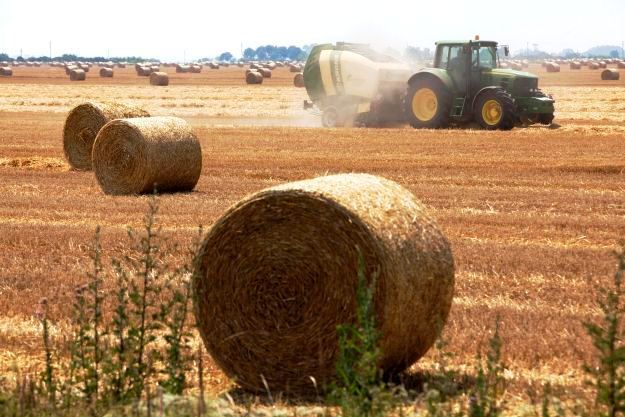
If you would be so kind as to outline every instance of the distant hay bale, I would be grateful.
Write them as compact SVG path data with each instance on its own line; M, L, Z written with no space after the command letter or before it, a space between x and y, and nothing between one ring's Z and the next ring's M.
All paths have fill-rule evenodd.
M66 68L65 69L66 75L68 75L69 76L72 70L79 69L79 67L74 65L68 65L64 67Z
M343 174L284 184L261 191L240 201L215 222L203 242L200 261L193 277L196 321L205 345L211 356L226 374L246 389L265 392L265 381L270 392L315 393L312 378L320 390L335 379L338 352L337 325L355 322L359 257L364 263L363 273L369 283L375 282L374 305L382 355L378 366L388 373L400 373L425 354L435 341L449 314L454 287L454 262L450 244L426 209L410 191L387 179L365 174Z
M198 65L191 65L189 71L189 72L194 73L201 73L202 69L202 66Z
M186 65L184 65L176 64L175 69L176 67L176 73L186 73L190 72L190 66Z
M11 76L13 75L13 71L12 68L8 67L4 66L6 67L0 67L0 76Z
M92 146L99 131L105 124L114 119L134 117L146 117L150 114L139 108L121 104L88 102L79 105L70 111L65 122L63 134L63 145L66 158L72 168L80 170L91 170L92 166L91 156L92 152Z
M297 73L294 77L294 86L300 88L306 87L305 86L303 73Z
M79 67L81 69L86 73L89 72L90 68L90 66L86 64L80 64Z
M69 75L71 81L84 81L86 78L86 72L82 69L75 69L71 70Z
M262 74L256 70L254 70L247 73L245 78L247 84L262 84L264 78Z
M523 67L522 63L514 62L516 63L512 63L511 66L512 69L518 71L522 71L524 67Z
M292 64L290 65L289 66L289 71L293 73L296 73L301 71L301 69L298 65L294 65Z
M571 62L570 65L570 69L573 70L579 70L583 67L582 66L580 62Z
M249 69L259 69L261 68L258 64L254 63L252 63L249 65Z
M153 65L151 66L150 67L150 73L158 72L160 71L160 67L157 65Z
M545 67L547 72L552 73L560 72L560 65L556 63L552 62L548 62Z
M599 64L595 62L590 62L588 66L590 70L595 70L599 69Z
M150 76L150 83L151 85L160 86L168 86L169 82L169 78L167 73L163 72L153 72Z
M208 63L208 67L211 69L219 69L220 67L220 65L216 63L210 62L212 63Z
M602 69L608 68L607 67L607 63L606 61L603 61L599 62L599 68Z
M271 78L272 76L272 71L269 69L265 68L261 68L258 70L264 78Z
M510 68L510 64L506 62L501 62L499 66L499 67L503 69L507 69Z
M100 77L112 77L114 76L114 72L113 69L105 67L104 67L100 69L99 73Z
M188 123L177 117L149 117L142 118L117 119L106 124L100 131L95 141L92 152L93 168L97 179L103 191L107 194L137 194L154 192L155 187L159 192L190 191L195 187L200 176L202 164L202 151L198 140Z
M126 68L126 64L122 63L118 63L115 65L119 68Z
M617 68L620 69L625 69L625 61L619 61L617 64Z
M620 74L618 70L614 69L604 69L606 70L602 71L601 78L603 80L611 80L615 81L620 79Z
M150 66L139 66L139 67L135 67L138 76L144 76L148 77L153 72Z

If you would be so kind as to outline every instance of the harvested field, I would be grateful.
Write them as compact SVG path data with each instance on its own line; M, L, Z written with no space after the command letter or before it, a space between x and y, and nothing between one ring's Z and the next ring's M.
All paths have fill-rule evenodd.
M88 246L97 224L103 226L103 248L127 253L126 226L140 227L149 197L107 196L101 190L92 172L69 171L63 157L62 129L68 109L88 99L105 101L121 97L126 103L137 105L156 116L180 116L192 124L204 151L201 176L193 193L161 196L159 221L166 236L185 247L200 223L209 227L233 203L262 188L326 174L360 172L384 176L408 188L430 209L452 244L456 263L456 293L445 334L453 354L452 365L461 369L473 363L477 351L488 339L499 316L512 397L524 397L527 386L546 381L565 389L570 398L586 393L580 366L591 358L591 343L580 322L597 316L596 290L610 280L616 265L611 253L625 229L625 80L602 82L598 71L578 70L549 74L533 65L529 70L541 75L540 85L556 98L556 126L515 129L508 133L473 130L416 131L402 126L392 129L318 129L319 118L300 109L307 92L293 86L293 75L288 68L277 68L262 86L246 87L243 68L232 67L198 74L170 73L170 86L154 89L131 68L115 70L115 78L101 78L92 72L78 85L70 83L62 68L15 68L13 77L0 80L0 222L0 375L8 372L15 363L23 369L41 363L40 334L33 316L39 298L48 296L55 321L65 318L74 286L84 281ZM229 386L225 376L209 363L209 389L215 393ZM179 262L184 255L182 248L167 255L172 262ZM412 369L433 366L430 355Z

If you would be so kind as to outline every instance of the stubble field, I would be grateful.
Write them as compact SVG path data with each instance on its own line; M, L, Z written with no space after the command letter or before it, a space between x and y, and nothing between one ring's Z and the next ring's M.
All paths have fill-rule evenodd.
M616 266L612 252L625 234L625 81L602 82L599 71L585 70L546 74L537 65L529 69L541 77L540 85L556 98L556 125L495 132L467 129L416 131L402 125L391 129L319 129L319 117L301 110L306 90L292 87L293 74L281 68L261 86L245 86L242 69L203 70L202 74L173 74L168 87L153 87L131 69L117 70L114 79L100 79L94 66L85 82L70 82L61 68L15 68L13 78L0 78L0 374L7 374L16 366L33 370L42 360L39 324L33 316L40 298L48 297L56 324L55 333L61 335L74 287L85 280L88 247L97 225L102 226L105 251L127 252L126 228L140 226L147 206L147 197L114 197L103 195L92 173L71 171L63 158L62 129L67 111L85 100L115 100L142 106L153 114L182 116L192 124L203 147L203 171L195 192L160 196L159 224L170 241L187 245L201 224L208 228L229 206L247 194L278 183L335 173L366 172L393 179L414 192L429 208L452 243L457 267L455 297L445 332L454 366L461 369L472 364L491 334L499 316L511 396L521 398L528 387L549 381L573 397L584 393L582 364L592 359L592 345L580 322L597 318L596 290L610 282ZM225 389L229 381L212 365L209 382L213 393ZM430 356L413 366L414 373L433 365ZM182 262L183 250L169 254L172 262Z

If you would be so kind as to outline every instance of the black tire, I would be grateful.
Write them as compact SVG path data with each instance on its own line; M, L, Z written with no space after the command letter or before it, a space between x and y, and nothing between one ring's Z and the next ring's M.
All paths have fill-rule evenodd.
M542 113L544 114L540 114L538 118L538 122L543 125L551 125L554 119L554 114L552 113Z
M432 129L441 128L445 128L449 126L450 113L451 107L451 95L447 88L439 81L427 78L420 78L409 85L406 96L404 100L404 109L408 123L414 128L428 128ZM420 118L415 114L413 102L417 93L424 89L429 89L436 97L436 108L433 112L433 116L428 119L424 118Z
M485 129L490 130L511 130L515 124L515 105L511 95L501 88L487 90L480 94L475 102L474 113L475 120ZM490 113L484 106L495 106L495 112L491 120L486 119Z

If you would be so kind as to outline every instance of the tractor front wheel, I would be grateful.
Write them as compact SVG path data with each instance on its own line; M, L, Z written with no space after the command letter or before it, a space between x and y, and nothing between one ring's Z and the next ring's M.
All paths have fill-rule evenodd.
M484 128L488 130L509 130L514 127L515 115L515 106L512 97L504 90L499 88L495 89L487 90L480 95L476 101L474 112L476 121Z
M408 122L414 128L446 128L449 124L451 101L451 96L444 85L440 82L434 80L424 79L419 79L412 83L408 89L405 102L405 110Z

